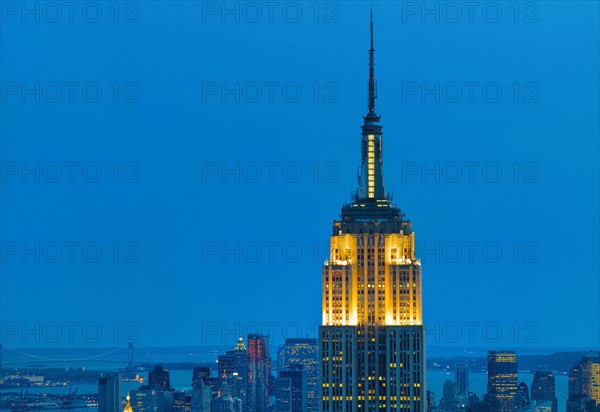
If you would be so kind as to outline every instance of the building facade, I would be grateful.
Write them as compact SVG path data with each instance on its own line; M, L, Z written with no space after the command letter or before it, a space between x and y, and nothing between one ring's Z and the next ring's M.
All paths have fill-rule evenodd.
M231 382L232 397L240 399L239 400L241 410L246 411L248 410L248 371L249 367L248 352L246 347L243 342L243 339L240 337L234 349L234 370Z
M302 365L292 365L292 367L280 372L276 382L276 412L307 412L307 385L306 374Z
M468 367L466 362L457 362L455 365L455 379L456 399L460 408L466 408L468 405L469 381Z
M537 371L534 376L531 387L531 400L538 402L543 401L551 402L551 412L558 412L558 402L556 396L556 390L555 377L553 373L549 371Z
M306 377L306 400L308 412L319 412L319 406L318 364L318 343L316 339L308 338L289 338L285 340L285 345L281 348L280 355L281 356L279 370L283 371L294 368L297 365L301 365Z
M204 384L203 380L201 378L192 391L192 395L190 407L190 412L211 412L211 405L212 397L211 388Z
M267 412L269 392L270 362L268 347L268 337L264 335L250 334L248 337L248 385L247 394L249 411L258 412Z
M571 368L568 379L568 389L567 412L600 412L600 352L589 352L576 364Z
M342 208L341 220L333 222L333 232L330 238L330 256L322 268L322 325L319 329L321 374L321 411L404 411L425 412L426 397L425 380L425 336L422 320L421 297L421 266L415 255L415 236L411 225L386 193L383 180L382 133L380 118L375 112L376 84L374 71L373 24L371 19L371 46L369 53L368 111L362 126L361 151L361 165L358 188L351 203Z
M130 391L130 397L133 408L135 412L156 412L159 410L159 406L157 396L157 392L155 389L145 386L137 390Z
M149 386L155 389L163 391L168 391L171 389L170 380L170 372L161 365L156 365L153 370L149 372Z
M209 379L211 376L211 367L194 367L192 377L192 389L201 388L206 383L206 379Z
M511 351L490 351L488 354L488 380L487 391L489 398L489 404L491 412L511 412L516 410L517 404L518 377L517 370L517 356L515 352Z
M120 381L121 383L121 376L117 372L116 374L110 374L106 376L101 376L98 381L98 412L121 412L121 396L120 392L121 388Z

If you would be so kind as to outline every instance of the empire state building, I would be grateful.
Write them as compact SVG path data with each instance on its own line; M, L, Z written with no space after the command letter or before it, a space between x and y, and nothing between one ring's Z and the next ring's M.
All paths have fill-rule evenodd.
M361 164L357 192L353 194L353 201L342 208L341 220L333 222L333 232L330 238L330 256L322 267L322 325L319 330L321 365L321 411L404 411L425 412L425 335L422 323L421 292L421 265L415 254L415 237L410 221L404 219L400 209L392 203L384 188L382 164L382 126L375 110L376 86L374 70L373 23L371 18L371 46L369 52L368 111L364 119L361 136Z

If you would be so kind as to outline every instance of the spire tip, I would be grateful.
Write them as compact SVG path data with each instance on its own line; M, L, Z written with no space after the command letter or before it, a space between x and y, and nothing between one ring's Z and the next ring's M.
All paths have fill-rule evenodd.
M375 114L376 85L374 70L374 32L373 17L372 8L371 6L370 25L370 38L369 61L369 85L368 92L369 96L368 101L368 108L369 114Z

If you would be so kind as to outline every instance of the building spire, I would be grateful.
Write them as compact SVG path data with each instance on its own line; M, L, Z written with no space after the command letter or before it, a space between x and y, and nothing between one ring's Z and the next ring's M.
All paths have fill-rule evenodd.
M373 13L371 8L370 19L369 79L368 88L368 112L363 118L361 138L361 164L358 174L358 189L353 194L353 203L344 206L342 210L342 221L398 221L402 220L400 209L391 203L391 197L387 194L384 186L383 169L383 153L382 126L380 122L380 117L375 111L375 101L377 97L377 84L374 72L374 34Z
M374 35L373 14L371 9L370 24L369 74L368 93L368 112L366 116L363 116L364 122L362 129L361 167L359 175L359 186L355 198L356 202L375 202L384 203L388 200L383 183L382 156L382 127L380 123L380 118L375 111L375 104L377 84L375 79L374 68Z
M370 24L370 38L369 61L369 74L368 97L368 115L375 114L375 100L377 96L376 93L376 82L374 72L374 39L373 16L372 9L371 7Z

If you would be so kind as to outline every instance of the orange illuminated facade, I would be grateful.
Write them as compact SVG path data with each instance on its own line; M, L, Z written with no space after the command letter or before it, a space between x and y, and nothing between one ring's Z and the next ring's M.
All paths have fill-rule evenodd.
M330 237L330 259L323 265L323 320L323 325L373 325L385 326L422 325L421 288L421 266L414 253L414 233L343 233L340 222L336 222L335 228L339 228L339 234ZM381 225L373 224L375 230Z

